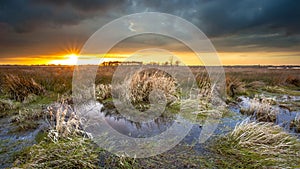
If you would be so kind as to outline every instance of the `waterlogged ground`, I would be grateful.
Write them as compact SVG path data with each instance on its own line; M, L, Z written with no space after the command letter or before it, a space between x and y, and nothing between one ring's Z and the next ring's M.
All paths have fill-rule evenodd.
M214 140L220 136L225 135L234 129L237 124L240 123L246 119L255 119L240 113L241 109L249 107L249 102L251 98L245 96L241 96L236 99L238 101L227 106L228 112L224 113L222 117L218 122L217 120L218 126L211 137L204 143L199 143L199 137L203 128L203 124L198 124L194 122L190 122L193 126L188 135L176 146L172 149L160 155L146 159L137 159L138 163L143 163L150 168L177 168L173 166L188 168L215 168L230 167L230 161L227 165L223 158L217 151L211 149L214 143ZM160 117L155 120L145 123L135 123L112 113L105 112L103 115L111 126L116 130L126 135L133 137L147 137L159 134L163 132L174 123L174 117L170 118ZM293 96L273 94L263 94L256 97L270 99L279 104L273 105L274 109L278 109L277 119L275 123L283 128L287 132L299 138L300 138L300 134L295 132L294 128L290 128L290 123L300 112L299 108L297 105L300 100L300 96ZM103 168L108 163L102 163Z
M193 126L188 135L176 146L172 149L159 155L153 157L142 159L135 159L125 160L123 163L131 167L137 165L146 168L219 168L219 162L222 166L226 165L223 159L222 155L211 149L215 138L224 135L233 130L236 125L249 117L240 113L241 109L246 108L252 98L245 96L240 96L235 100L237 101L229 103L226 108L227 110L217 122L218 126L211 137L204 143L199 143L199 137L205 123L197 123L190 121ZM123 134L131 137L140 138L151 137L159 134L167 130L176 120L180 115L161 116L154 120L140 123L131 121L121 116L116 112L114 108L103 107L105 108L98 112L100 116L105 118L106 122L117 131ZM37 129L24 132L15 132L15 126L10 122L10 118L0 118L0 141L0 168L4 168L9 167L18 163L18 152L27 147L29 147L36 143L37 137L44 127L41 122ZM294 96L283 94L266 93L268 92L255 96L259 98L265 98L273 100L277 104L272 105L274 108L280 110L275 123L282 127L285 131L300 138L300 134L295 132L295 129L290 127L290 123L300 112L300 96ZM100 155L100 167L104 167L116 165L116 167L118 162L107 152ZM201 120L205 121L205 118Z
M270 99L276 102L278 104L272 105L273 108L278 110L278 115L277 113L275 124L281 126L285 131L290 133L299 137L300 135L299 133L296 133L295 129L290 127L291 121L295 119L295 117L300 115L300 108L298 104L300 103L300 96L279 95L276 95L268 93L269 94L263 94L258 97L263 98L265 98ZM249 106L251 98L242 96L240 97L239 98L240 102L239 103L239 107L247 108ZM240 112L240 108L236 111Z
M36 129L24 132L16 132L16 128L18 127L11 123L10 124L11 119L9 118L2 118L0 121L0 164L1 168L3 168L10 167L13 162L18 159L17 153L24 149L24 148L29 147L36 143L36 139L38 134L42 129L44 125L41 125Z

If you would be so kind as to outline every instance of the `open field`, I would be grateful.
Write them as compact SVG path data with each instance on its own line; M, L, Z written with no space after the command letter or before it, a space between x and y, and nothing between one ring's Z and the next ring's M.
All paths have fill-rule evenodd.
M132 158L122 155L118 156L98 147L89 132L85 131L79 112L75 111L72 95L72 82L74 66L0 66L0 168L12 167L35 168L196 168L294 168L300 167L300 69L274 69L274 67L225 67L225 79L224 94L218 90L212 90L215 86L209 82L208 76L204 67L189 67L195 78L196 87L188 88L189 81L180 82L166 72L153 69L132 74L132 78L128 78L128 72L124 71L123 81L116 81L116 85L111 85L116 66L99 66L96 76L94 97L101 106L101 111L96 112L104 117L114 129L125 135L132 137L152 137L168 129L180 116L193 126L188 135L175 147L161 154L146 158ZM198 138L209 117L218 118L218 126L212 136L204 143L199 143ZM120 112L113 99L130 103L136 111L124 109ZM138 122L125 118L123 114L134 117L138 116L143 118L152 117L153 121ZM152 109L153 104L166 106L162 113L156 114L161 109ZM181 66L163 66L167 70L181 70ZM193 105L199 105L196 112ZM165 96L160 97L161 91Z

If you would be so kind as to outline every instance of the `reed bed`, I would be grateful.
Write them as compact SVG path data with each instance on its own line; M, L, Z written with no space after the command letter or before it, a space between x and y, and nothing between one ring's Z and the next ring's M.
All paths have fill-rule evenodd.
M5 85L4 85L6 92L10 95L11 99L13 99L17 101L24 101L29 95L33 94L37 95L41 95L45 93L45 90L40 84L36 83L34 79L30 78L26 78L10 74L9 74L5 76Z

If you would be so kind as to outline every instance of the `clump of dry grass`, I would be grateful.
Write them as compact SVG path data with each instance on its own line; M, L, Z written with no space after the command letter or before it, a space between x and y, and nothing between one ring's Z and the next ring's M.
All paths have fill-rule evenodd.
M295 86L300 87L300 79L294 76L288 76L285 81L286 84L294 85Z
M245 108L246 107L241 108L241 113L244 114L252 116L258 121L267 122L276 122L277 116L278 112L279 114L279 109L273 107L268 100L264 99L259 100L261 99L254 98L249 101L249 106Z
M198 96L200 99L204 98L209 99L207 98L211 98L212 92L212 87L208 74L200 73L196 76L197 86L198 84L198 89L199 91L197 92L198 94L197 98Z
M80 120L77 116L70 104L71 100L66 99L66 101L63 97L61 101L50 105L44 110L39 114L44 117L49 128L42 137L39 139L38 144L33 145L33 146L22 151L18 158L14 163L14 165L19 167L26 168L98 168L99 161L99 157L100 149L97 149L96 145L90 140L91 136L82 129Z
M13 122L17 126L16 130L19 131L21 131L33 129L37 128L38 124L39 126L39 121L43 116L43 112L39 111L41 110L32 109L28 109L22 108L23 109L19 109L17 114L11 117L11 122Z
M22 101L31 94L40 95L44 94L45 92L44 88L39 84L34 81L33 79L25 78L10 74L9 74L7 75L6 75L4 80L5 82L5 89L12 99L16 100L17 101Z
M151 95L155 97L155 101L160 102L158 101L164 102L169 105L175 102L179 98L179 93L177 87L177 83L175 79L170 76L170 75L163 71L157 70L146 70L142 71L138 71L131 76L124 79L126 80L121 84L117 85L112 89L112 93L114 97L121 100L125 100L129 101L135 105L147 105L150 103Z
M267 85L263 82L261 81L253 81L247 84L246 85L247 88L251 88L256 89L261 88Z
M251 122L248 118L246 120L237 125L233 131L220 139L217 146L217 150L222 154L226 156L232 156L232 158L237 158L241 161L257 167L259 166L286 167L294 167L300 164L300 150L300 143L298 139L292 136L285 132L278 126L271 123L259 122Z
M66 138L74 136L79 136L90 137L90 135L84 131L82 130L81 123L79 118L73 110L73 109L70 105L63 102L61 103L55 103L47 107L47 108L44 112L47 118L46 119L48 123L50 128L49 131L48 136L51 140L55 142L59 140L61 138Z
M245 93L245 83L240 81L238 78L236 78L226 77L226 91L228 95L228 96L233 97L234 97L239 94L244 93Z
M8 100L0 99L0 117L2 117L7 114L7 112L15 107L13 102L10 100Z
M237 146L243 147L247 148L248 147L261 154L268 154L266 155L274 154L274 155L279 153L284 154L295 153L295 155L300 154L294 150L295 146L300 144L298 140L282 130L280 126L274 125L273 123L257 122L251 122L248 119L235 126L235 129L231 132L227 138L237 143Z
M294 120L292 120L290 126L291 128L295 128L296 133L297 132L300 132L300 114L297 114Z
M95 91L95 96L97 100L102 101L106 99L111 98L111 85L109 84L99 84L101 85L97 85Z
M177 95L177 91L176 80L166 73L162 71L146 72L148 71L142 71L134 74L131 79L129 88L130 90L130 97L133 103L145 102L149 103L149 97L150 93L154 90L157 90L164 93L167 100L167 102L172 102L178 97Z

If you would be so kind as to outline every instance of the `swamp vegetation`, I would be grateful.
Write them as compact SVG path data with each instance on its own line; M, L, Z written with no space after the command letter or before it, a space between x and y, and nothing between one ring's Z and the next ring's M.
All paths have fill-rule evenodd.
M102 109L98 113L116 130L122 134L137 138L150 137L164 132L175 122L178 116L187 120L193 127L187 136L175 147L161 154L147 158L131 158L123 154L117 155L100 148L93 140L92 134L85 131L78 113L74 108L72 97L72 86L73 66L0 66L0 168L9 168L13 167L26 168L145 168L300 168L300 70L287 69L273 70L263 67L247 67L243 68L225 67L226 79L226 96L222 98L217 98L211 89L213 85L209 83L209 79L203 67L194 67L190 68L195 77L198 89L195 99L186 98L187 93L183 90L176 79L164 72L153 69L136 73L125 81L112 87L111 82L116 66L105 66L99 67L95 81L95 98ZM162 114L147 122L135 122L123 117L113 102L113 98L130 100L135 109L147 113L153 102L167 105ZM215 118L219 119L217 127L212 136L204 143L199 143L199 136L206 122L215 123ZM163 98L157 96L153 89L165 93ZM195 112L194 105L200 105ZM212 102L218 105L217 109ZM210 122L208 117L212 117Z

